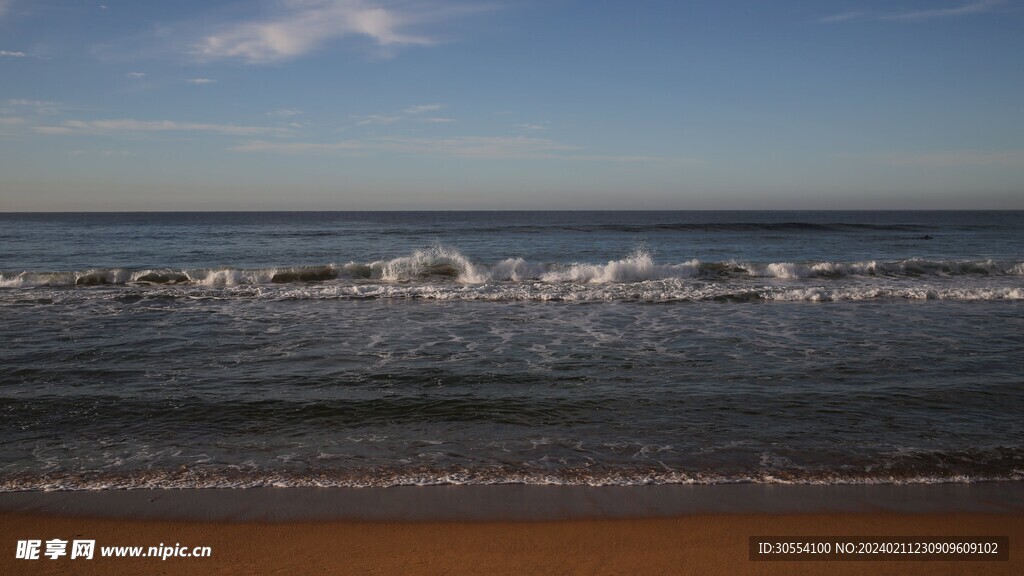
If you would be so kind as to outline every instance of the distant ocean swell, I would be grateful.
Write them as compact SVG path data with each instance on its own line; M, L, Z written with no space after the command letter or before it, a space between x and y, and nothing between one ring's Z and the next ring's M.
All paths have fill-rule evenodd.
M603 223L587 224L576 221L572 223L532 224L504 224L500 226L482 226L464 225L459 227L460 232L477 234L484 233L520 234L581 233L596 233L696 232L719 233L744 232L809 233L838 233L895 232L918 233L909 239L932 240L929 233L941 230L972 231L991 229L998 226L979 224L950 225L940 226L917 224L829 223L797 222L705 222L701 223L671 222L635 224L615 223ZM318 236L339 237L352 233L345 230L316 230L312 231L278 231L271 234L282 237L302 237ZM402 229L404 233L418 235L436 234L447 230L442 226L407 226Z

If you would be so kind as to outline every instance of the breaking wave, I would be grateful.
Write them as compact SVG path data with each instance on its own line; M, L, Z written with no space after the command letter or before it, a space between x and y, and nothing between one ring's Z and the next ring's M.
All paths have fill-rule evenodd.
M274 267L252 269L231 267L187 269L156 268L152 269L98 268L75 271L25 271L0 273L0 288L81 287L112 285L152 286L182 285L220 287L325 282L357 284L370 282L397 285L418 283L472 285L527 282L549 284L600 285L689 279L709 282L751 279L779 279L783 280L865 278L932 279L955 277L1024 277L1024 261L986 260L935 260L913 259L889 261L874 260L851 262L810 261L800 262L746 262L735 260L704 262L695 259L677 263L657 263L649 252L637 251L621 259L600 263L553 263L531 262L519 257L511 257L492 263L475 262L454 248L436 246L391 259L359 263Z

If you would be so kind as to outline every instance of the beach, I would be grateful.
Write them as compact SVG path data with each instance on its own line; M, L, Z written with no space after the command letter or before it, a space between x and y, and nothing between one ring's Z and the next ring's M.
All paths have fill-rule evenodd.
M1024 516L1017 482L975 485L827 487L736 486L601 488L554 488L519 486L358 489L202 490L0 494L0 528L5 548L24 538L96 539L95 558L16 560L10 550L5 551L0 569L4 574L175 574L932 574L1013 574L1020 573ZM816 537L1008 537L1009 560L853 560L751 561L750 538L767 536ZM156 546L209 547L210 557L129 558L100 556L100 546Z

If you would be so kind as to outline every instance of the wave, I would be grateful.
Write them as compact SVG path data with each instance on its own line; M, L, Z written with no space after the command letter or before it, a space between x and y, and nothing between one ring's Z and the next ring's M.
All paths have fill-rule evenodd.
M168 489L290 487L388 487L399 486L520 484L528 485L589 486L701 485L752 483L790 485L893 485L967 483L1024 480L1024 471L998 463L992 466L975 464L958 471L955 466L922 466L918 463L907 462L900 465L881 465L879 470L855 470L846 468L820 468L767 469L728 473L675 470L658 467L611 468L603 466L573 467L557 470L526 469L513 466L449 467L396 467L382 466L369 469L337 469L289 470L261 469L255 466L209 467L180 466L169 470L152 469L118 472L102 471L31 473L0 476L0 492L110 490L163 488Z
M914 224L833 223L815 223L794 221L773 223L753 222L689 223L658 223L638 225L620 224L612 224L581 227L572 227L567 229L581 231L611 231L641 233L651 231L687 231L710 232L755 232L759 231L776 232L824 232L847 231L893 231L914 232L934 229L934 227Z
M757 263L737 261L703 262L695 259L678 263L656 263L650 252L638 251L622 259L599 263L548 263L530 262L520 257L512 257L490 264L475 263L456 249L436 246L392 259L371 262L248 269L231 267L186 269L152 269L98 268L79 271L27 271L0 273L0 288L81 287L112 285L194 285L216 287L320 282L338 280L353 282L370 281L398 284L407 283L454 283L468 285L501 282L532 282L582 285L628 283L663 280L695 279L707 281L759 278L764 279L834 279L854 277L891 278L921 278L971 276L1024 276L1024 261L974 260L935 260L913 259L890 261L829 262L823 261Z

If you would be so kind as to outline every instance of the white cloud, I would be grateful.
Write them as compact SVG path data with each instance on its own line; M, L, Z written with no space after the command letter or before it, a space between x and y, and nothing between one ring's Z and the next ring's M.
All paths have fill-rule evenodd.
M191 84L198 85L202 85L216 83L217 81L213 79L205 78L192 78L185 81Z
M543 131L548 129L549 122L545 121L544 122L528 123L516 124L515 127L521 130L534 131Z
M989 12L1005 4L1005 0L980 0L957 7L936 9L908 12L883 16L882 19L897 20L917 20L968 15L979 14Z
M13 0L0 0L0 17L4 17L9 10L11 5L13 4Z
M145 77L147 73L139 72L130 72L126 74L127 77L133 79L141 79Z
M386 115L374 114L362 118L357 123L358 126L373 125L385 125L394 123L402 119L401 117L392 115Z
M15 106L33 108L55 108L60 106L57 102L50 100L31 100L23 98L12 98L3 103L9 106Z
M829 23L849 21L859 19L865 16L864 12L854 11L849 11L824 17L819 20L821 22Z
M317 153L326 153L340 151L358 151L370 149L364 144L357 141L350 141L334 143L273 142L257 140L230 148L230 150L240 152L262 152L286 154L290 155L310 152Z
M467 9L418 1L386 2L379 0L278 0L274 5L273 16L228 24L205 36L193 46L194 54L205 59L241 59L250 63L269 63L286 61L305 55L332 41L347 37L359 36L371 39L376 45L384 47L411 46L430 46L439 43L438 38L410 31L433 21L449 19L468 11Z
M287 118L303 114L303 112L298 110L292 109L283 108L267 113L268 116L277 117Z
M411 106L405 109L400 113L410 115L422 114L420 113L431 111L435 111L441 109L443 105L437 104L427 104L423 105L417 105Z
M454 122L454 119L445 117L437 117L417 118L420 114L439 110L444 107L440 104L425 104L423 105L414 105L397 112L386 114L374 114L359 118L356 123L357 126L376 125L384 125L393 124L400 121L416 118L416 121L424 123L441 123Z
M10 99L5 101L5 105L16 106L26 106L30 107L49 106L56 106L57 103L50 101L46 101L22 99Z
M7 111L16 111L20 114L26 114L44 116L50 116L58 114L65 110L65 106L57 102L49 101L21 99L10 99L0 103L0 112Z
M23 124L27 121L23 118L19 117L0 117L0 126L14 126Z
M940 18L975 15L992 12L1006 4L1006 0L978 0L963 5L949 8L941 8L898 13L880 14L871 14L859 11L849 11L828 16L818 19L824 23L833 23L867 19L878 20L909 21L915 21Z
M250 136L268 133L286 133L285 129L277 128L220 124L166 121L148 121L128 119L114 119L110 120L95 120L91 121L69 120L58 126L41 126L33 128L37 133L46 134L98 134L121 133L171 132L205 132L225 135L244 136Z
M28 57L26 53L19 51L14 51L0 50L0 57L9 58L23 58Z

